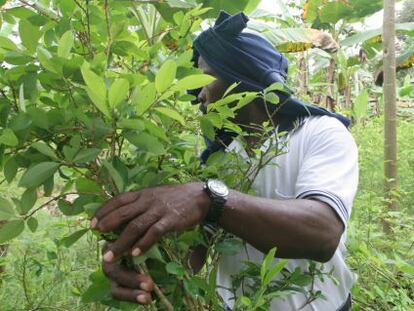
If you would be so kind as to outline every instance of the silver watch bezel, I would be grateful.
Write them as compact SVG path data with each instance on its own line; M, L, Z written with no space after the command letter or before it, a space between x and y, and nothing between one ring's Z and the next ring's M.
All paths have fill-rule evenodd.
M212 194L216 196L226 198L229 194L229 190L227 186L221 181L216 179L209 179L207 182L207 186Z

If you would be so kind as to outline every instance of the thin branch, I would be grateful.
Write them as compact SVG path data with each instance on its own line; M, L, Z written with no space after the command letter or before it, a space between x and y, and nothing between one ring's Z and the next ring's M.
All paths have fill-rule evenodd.
M171 303L168 299L162 292L159 287L155 284L154 285L154 291L157 296L165 307L167 311L173 311L174 309ZM142 274L149 275L149 272L147 267L145 263L144 263L138 266L138 268L139 272Z
M46 9L36 3L30 3L24 0L17 0L21 3L32 8L41 15L42 15L56 22L59 22L59 17L52 11Z
M108 0L105 0L104 7L105 17L106 27L108 39L106 50L106 56L107 68L109 68L110 62L109 60L110 56L111 49L112 43L112 37L110 27L109 5L109 4Z
M54 197L48 201L32 211L31 213L25 216L24 215L24 220L28 219L29 218L33 215L38 211L42 209L48 205L52 202L57 200L68 195L74 194L78 194L78 192L70 192L62 194L61 194L55 197Z

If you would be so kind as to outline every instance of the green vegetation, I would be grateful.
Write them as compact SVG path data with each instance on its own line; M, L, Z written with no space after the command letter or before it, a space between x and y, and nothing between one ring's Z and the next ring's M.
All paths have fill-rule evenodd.
M203 24L211 24L221 8L232 14L242 10L253 17L248 27L261 33L290 59L288 84L299 98L343 113L354 120L353 131L360 149L360 185L348 231L349 264L360 277L353 290L354 310L384 311L393 310L413 310L414 300L414 208L413 101L414 25L410 15L402 14L396 28L401 48L397 52L399 116L398 135L398 186L391 195L384 192L383 141L383 69L381 28L359 30L356 24L382 8L382 0L309 1L276 1L280 10L276 13L256 9L260 1L174 0L159 1L59 0L0 0L0 167L2 171L0 207L0 264L5 270L0 276L0 310L133 310L146 308L111 300L109 293L109 285L100 268L103 240L110 240L117 232L101 236L89 229L89 219L103 202L121 192L163 184L176 184L218 176L233 188L249 192L253 177L264 160L278 155L278 150L251 150L255 157L249 164L232 154L215 153L202 168L197 157L203 147L202 135L212 138L216 128L229 128L240 134L243 129L229 121L239 107L260 95L276 105L279 99L267 90L261 93L230 94L213 104L208 114L201 116L190 102L196 98L186 92L208 85L214 78L193 67L191 43ZM152 275L176 309L202 310L206 304L219 311L222 305L215 292L215 269L220 253L232 251L234 241L220 231L210 244L198 229L180 234L172 234L134 262L127 256L125 262ZM283 270L284 261L272 268L269 258L245 274L257 283L257 295L237 301L238 310L264 310L272 295L269 291L270 278ZM206 267L197 275L187 268L188 249L204 242L210 251ZM286 277L285 283L300 289L312 280L304 273L292 280ZM262 140L269 138L271 124L264 122ZM146 309L162 309L162 292L155 305ZM390 197L398 201L398 209L389 210ZM281 286L271 289L282 295L288 292ZM269 87L275 89L281 86L276 84Z
M414 154L409 150L414 137L414 123L402 121L399 124L400 166L400 209L397 213L387 211L382 188L382 155L378 150L381 146L383 125L381 118L373 118L364 125L358 125L352 129L359 146L360 156L360 186L353 210L352 219L348 229L349 264L359 276L359 280L353 290L354 302L360 308L355 310L385 311L390 310L409 310L414 302L414 244L414 234L412 227L414 216L412 207L414 203ZM44 310L104 310L99 305L83 303L81 295L90 285L88 277L100 264L99 251L95 236L89 233L82 237L71 247L62 246L61 239L82 227L88 226L89 222L84 219L73 220L61 215L54 207L39 214L39 228L34 234L27 228L19 238L12 241L9 247L8 256L2 258L6 271L2 277L3 284L0 293L3 310L13 310L38 308ZM392 240L382 232L384 218L391 219L394 224L394 234ZM10 187L3 186L2 191L10 191Z

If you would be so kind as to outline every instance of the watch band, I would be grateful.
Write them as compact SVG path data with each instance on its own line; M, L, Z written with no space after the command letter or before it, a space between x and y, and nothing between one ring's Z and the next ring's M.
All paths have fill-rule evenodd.
M228 190L224 183L220 181L216 180L207 180L206 184L205 184L204 188L210 199L211 203L207 214L204 220L205 223L212 224L216 225L218 222L223 212L226 201L227 203ZM223 191L219 193L214 191L215 190L211 188L213 183L219 183L221 187L225 187L224 192Z

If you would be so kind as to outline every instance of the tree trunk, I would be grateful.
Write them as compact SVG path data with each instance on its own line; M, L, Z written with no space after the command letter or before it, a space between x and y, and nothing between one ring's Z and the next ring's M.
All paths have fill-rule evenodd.
M327 81L328 85L327 94L325 97L325 102L326 108L330 110L331 111L335 112L335 100L334 93L335 95L334 84L335 77L336 63L334 57L332 57L330 61L330 62L327 73Z
M345 86L344 95L345 99L344 108L349 109L349 108L353 108L353 105L351 101L352 87L350 81L346 81L347 85Z
M384 57L383 63L384 65L384 82L383 86L384 94L384 171L385 179L384 184L385 192L389 200L389 208L394 209L397 207L396 198L393 194L397 187L397 143L396 120L396 71L395 48L395 0L384 0L383 35Z
M299 85L299 94L304 95L308 95L308 69L306 56L305 52L301 52L300 56L299 57L298 79Z

